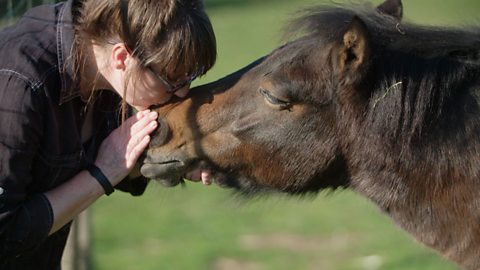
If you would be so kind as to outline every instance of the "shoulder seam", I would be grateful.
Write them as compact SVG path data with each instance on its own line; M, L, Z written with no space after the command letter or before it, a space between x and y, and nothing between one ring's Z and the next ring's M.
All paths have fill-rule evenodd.
M55 69L56 71L56 67L55 65L51 67L42 75L41 81L40 79L36 81L28 77L23 74L13 70L9 69L0 69L0 75L5 75L14 77L18 78L22 80L34 91L36 91L44 86L44 81L48 75L52 73Z

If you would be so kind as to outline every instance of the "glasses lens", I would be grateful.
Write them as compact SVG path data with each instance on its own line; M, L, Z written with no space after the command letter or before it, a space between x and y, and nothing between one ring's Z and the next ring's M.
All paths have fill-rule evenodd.
M156 76L158 80L159 80L165 85L167 89L166 90L167 93L173 93L183 88L197 78L197 77L199 73L197 72L194 73L184 80L179 83L175 84L170 83L169 81L158 73L150 66L147 66L148 70Z

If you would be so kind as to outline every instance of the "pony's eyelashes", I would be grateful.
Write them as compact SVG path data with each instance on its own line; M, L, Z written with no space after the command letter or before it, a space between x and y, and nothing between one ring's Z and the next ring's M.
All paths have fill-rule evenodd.
M290 108L292 104L291 103L291 102L282 98L277 97L274 95L269 91L263 88L259 88L258 92L263 96L265 101L270 105L281 110L285 110Z

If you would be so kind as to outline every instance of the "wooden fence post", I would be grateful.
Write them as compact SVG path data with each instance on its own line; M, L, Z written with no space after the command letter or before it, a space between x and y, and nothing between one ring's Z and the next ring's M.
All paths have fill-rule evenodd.
M88 209L79 214L72 224L69 237L65 249L62 260L62 270L91 270L92 266L90 246L90 218L89 211Z
M12 23L14 18L12 17L14 16L13 11L13 2L12 0L8 0L7 3L7 14L6 14L8 21L8 23Z

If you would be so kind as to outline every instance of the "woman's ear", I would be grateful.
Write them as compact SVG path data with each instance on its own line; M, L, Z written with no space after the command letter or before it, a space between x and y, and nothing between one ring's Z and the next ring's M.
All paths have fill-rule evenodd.
M112 69L118 69L125 70L127 66L128 61L130 61L131 55L128 48L127 48L125 44L121 43L116 43L118 44L113 45L111 52L111 57L110 61Z

